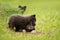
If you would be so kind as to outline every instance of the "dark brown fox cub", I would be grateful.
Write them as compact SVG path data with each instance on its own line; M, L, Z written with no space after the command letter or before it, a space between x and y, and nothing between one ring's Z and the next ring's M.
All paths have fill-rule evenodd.
M36 16L35 18L36 15L25 16L17 15L12 15L9 20L8 22L9 28L14 29L15 27L15 31L18 32L22 32L24 30L27 32L32 32L30 31L35 30L36 20Z
M27 6L25 6L19 5L18 8L20 8L22 15L26 10Z

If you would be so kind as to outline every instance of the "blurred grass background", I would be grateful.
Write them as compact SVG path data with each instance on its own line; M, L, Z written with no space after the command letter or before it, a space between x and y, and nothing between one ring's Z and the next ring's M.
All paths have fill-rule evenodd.
M60 0L0 0L0 40L60 40ZM36 22L36 31L41 32L40 34L36 34L24 33L16 33L12 31L7 28L8 27L7 22L8 19L10 15L15 14L21 14L22 15L18 7L18 5L26 5L27 7L27 9L23 15L27 15L36 14L37 21Z

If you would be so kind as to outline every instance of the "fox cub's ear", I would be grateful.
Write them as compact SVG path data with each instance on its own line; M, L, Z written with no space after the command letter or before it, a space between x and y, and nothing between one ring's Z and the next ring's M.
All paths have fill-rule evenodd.
M32 15L34 17L37 15L34 15L36 14Z

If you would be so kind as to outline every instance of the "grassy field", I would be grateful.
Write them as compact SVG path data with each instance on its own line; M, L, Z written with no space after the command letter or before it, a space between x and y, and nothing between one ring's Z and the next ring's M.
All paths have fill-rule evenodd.
M0 40L60 40L60 1L58 0L48 0L50 1L46 0L0 0ZM18 5L26 5L27 6L27 10L26 11L23 15L27 15L36 14L36 20L37 18L36 25L36 31L41 32L38 34L24 33L25 32L19 33L21 32L17 33L11 30L9 30L7 23L7 21L10 15L15 14L21 14L22 15L19 9L18 10Z

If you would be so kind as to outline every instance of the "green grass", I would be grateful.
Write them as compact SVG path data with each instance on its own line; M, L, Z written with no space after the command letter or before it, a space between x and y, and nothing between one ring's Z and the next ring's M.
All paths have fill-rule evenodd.
M0 40L60 40L60 0L48 0L50 1L46 0L0 0ZM18 5L26 5L27 6L27 10L26 11L23 15L27 15L36 14L36 20L37 18L36 25L36 31L41 32L40 34L36 34L26 33L21 32L23 33L18 32L20 33L17 33L11 30L9 30L7 23L9 16L13 14L21 14L19 8L18 10Z

